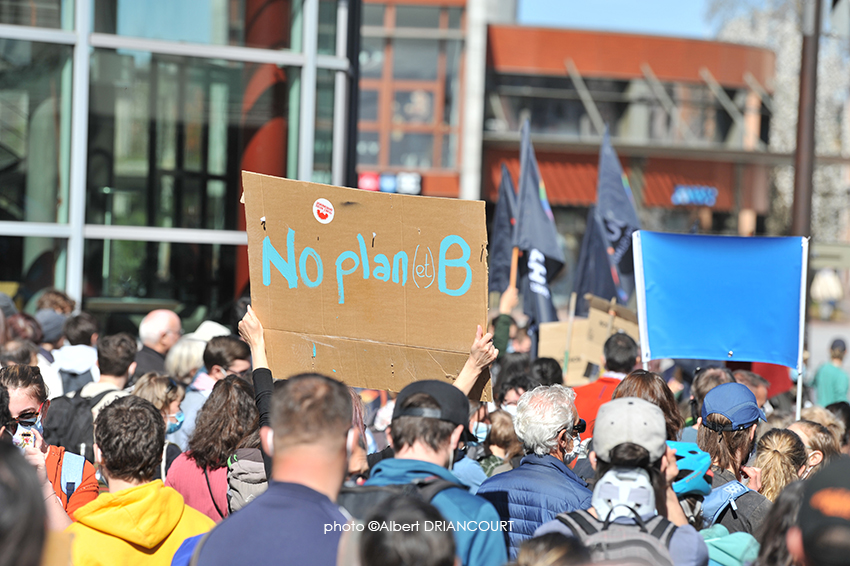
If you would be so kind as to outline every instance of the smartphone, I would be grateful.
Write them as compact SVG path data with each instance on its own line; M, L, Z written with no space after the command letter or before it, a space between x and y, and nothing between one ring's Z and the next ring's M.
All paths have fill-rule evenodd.
M21 443L20 449L24 449L28 447L35 447L35 438L34 434L30 431L24 431L20 433Z

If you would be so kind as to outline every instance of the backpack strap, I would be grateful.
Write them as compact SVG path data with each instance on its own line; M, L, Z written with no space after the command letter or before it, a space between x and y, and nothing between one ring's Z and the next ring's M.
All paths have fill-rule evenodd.
M469 491L460 484L435 476L422 480L418 480L413 483L416 487L420 497L429 504L435 496L445 490L454 487Z
M738 481L732 481L713 489L709 495L704 498L703 505L704 526L708 527L716 523L722 513L728 505L731 505L733 511L737 511L737 506L734 501L749 491L749 489Z
M593 535L600 530L592 524L597 520L583 510L566 513L557 514L556 518L573 531L574 535L583 540L587 536Z
M666 518L660 515L658 515L646 523L647 527L652 527L653 523L656 523L652 529L650 534L664 543L667 548L669 548L672 537L676 530L676 526Z
M69 501L75 490L81 485L82 481L84 466L86 461L84 457L66 450L63 455L61 467L60 484L60 488Z

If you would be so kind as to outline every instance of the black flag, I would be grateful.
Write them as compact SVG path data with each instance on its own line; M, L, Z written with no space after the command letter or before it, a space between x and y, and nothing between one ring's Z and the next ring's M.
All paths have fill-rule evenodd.
M559 241L552 211L547 198L544 184L540 174L535 154L530 140L529 125L527 120L523 125L521 133L521 142L519 192L516 222L513 245L524 252L520 273L522 277L521 291L523 298L524 313L530 318L529 333L532 339L532 357L536 357L537 337L537 328L540 323L557 321L557 313L552 302L549 283L562 269L565 261Z
M588 213L586 229L583 237L578 262L574 290L577 296L576 316L588 316L589 306L584 299L585 294L589 293L606 299L619 296L613 279L607 251L607 244L601 225L598 220L595 207L591 207Z
M598 173L598 185L596 218L604 234L611 275L615 286L617 299L622 304L626 304L634 291L635 286L631 239L632 233L641 228L636 214L631 190L616 153L610 142L610 138L606 128L600 151Z
M499 190L499 199L496 206L490 241L489 270L489 291L502 293L506 290L509 284L512 259L512 244L516 210L516 194L511 176L506 166L502 163L502 175Z

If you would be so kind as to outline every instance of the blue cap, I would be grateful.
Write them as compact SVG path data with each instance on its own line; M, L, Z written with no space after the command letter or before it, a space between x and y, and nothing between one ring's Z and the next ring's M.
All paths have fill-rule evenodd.
M737 383L726 383L717 386L710 390L704 398L701 415L702 419L702 425L710 429L718 432L742 430L756 423L759 419L766 420L764 413L758 406L755 396L745 385ZM712 414L720 414L731 420L731 425L723 426L707 422L707 417Z

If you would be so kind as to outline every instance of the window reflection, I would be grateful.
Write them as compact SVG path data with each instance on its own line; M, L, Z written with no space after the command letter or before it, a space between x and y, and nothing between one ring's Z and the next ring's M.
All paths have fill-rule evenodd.
M35 301L40 290L52 287L63 288L65 283L66 240L35 237L16 237L0 236L0 269L0 290L14 299L20 309Z
M230 45L277 49L300 48L291 42L293 24L300 21L301 2L286 0L94 0L94 30L98 32L153 39L219 45Z
M214 229L238 229L239 173L242 168L283 176L286 172L289 113L288 96L293 74L288 69L220 61L98 49L92 55L87 223Z
M0 220L43 222L67 222L71 94L71 47L24 41L0 39L0 58L2 65L0 76Z

